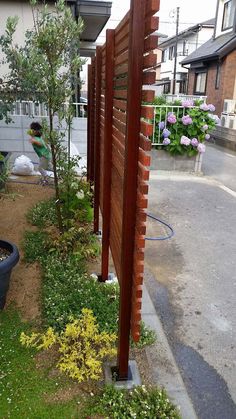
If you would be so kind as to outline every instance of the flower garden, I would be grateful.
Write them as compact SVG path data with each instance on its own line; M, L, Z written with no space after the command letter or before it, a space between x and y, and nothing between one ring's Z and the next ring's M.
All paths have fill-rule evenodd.
M210 135L212 131L220 121L217 115L214 115L215 107L211 104L201 103L197 101L184 100L186 101L176 101L172 104L166 103L161 105L155 106L155 131L153 141L154 144L157 149L163 149L172 155L184 155L191 157L205 152L205 142L210 140Z

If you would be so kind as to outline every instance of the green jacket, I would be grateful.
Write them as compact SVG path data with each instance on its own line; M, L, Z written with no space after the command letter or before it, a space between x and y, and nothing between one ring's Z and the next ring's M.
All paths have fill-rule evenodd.
M40 157L44 157L48 159L52 158L51 157L51 154L45 142L42 137L33 137L36 141L42 144L42 146L39 146L33 143L32 145L33 145L34 150L38 156L40 159Z

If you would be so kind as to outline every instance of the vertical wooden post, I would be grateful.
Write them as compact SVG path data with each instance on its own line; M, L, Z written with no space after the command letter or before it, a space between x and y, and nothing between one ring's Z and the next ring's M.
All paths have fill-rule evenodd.
M119 329L118 358L118 379L123 380L128 379L128 368L131 318L132 298L133 269L134 259L135 233L137 193L138 162L139 148L140 122L141 110L142 88L143 63L145 24L145 0L131 0L129 39L128 89L127 108L126 142L125 153L125 167L124 178L123 201L123 214L122 237L121 248L122 246L121 263L121 281Z
M110 226L111 198L111 176L112 154L112 129L113 107L113 88L114 66L114 40L115 30L106 30L106 53L105 76L105 112L104 143L104 168L103 191L103 221L102 244L102 259L101 280L105 282L108 278L109 260L109 248Z
M94 233L98 233L99 229L99 202L100 180L100 114L101 92L101 64L102 62L101 47L97 47L96 50L95 78L96 82L95 91L96 91L95 110L95 139L94 154L95 152L94 159L95 163L94 174L94 228Z
M88 66L88 102L87 121L87 181L91 181L91 134L91 128L90 130L91 125L91 121L92 105L91 101L92 81L92 67L90 63Z

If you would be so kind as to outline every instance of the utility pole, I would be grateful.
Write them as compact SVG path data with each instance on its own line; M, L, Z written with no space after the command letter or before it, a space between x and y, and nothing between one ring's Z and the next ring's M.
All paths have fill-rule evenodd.
M180 7L177 7L176 24L176 39L175 43L174 58L174 64L173 81L172 92L173 96L175 94L176 84L176 78L177 60L178 43L179 27L179 13Z

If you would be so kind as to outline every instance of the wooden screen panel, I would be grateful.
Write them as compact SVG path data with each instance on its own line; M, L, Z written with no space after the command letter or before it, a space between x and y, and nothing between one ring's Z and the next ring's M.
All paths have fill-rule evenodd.
M142 289L144 270L144 256L146 225L146 211L148 203L147 195L148 193L148 186L147 182L149 178L150 157L147 153L151 147L151 143L149 139L153 131L153 126L148 122L141 119L140 124L140 130L139 153L138 157L139 165L138 171L136 213L136 223L135 246L134 255L133 278L132 300L131 333L134 341L138 341L140 337L140 329L142 298ZM159 0L146 0L145 23L145 33L146 37L144 41L144 52L149 52L143 58L143 70L155 66L157 59L156 55L152 52L157 46L158 40L156 36L152 35L158 28L158 18L153 16L159 9ZM151 120L153 117L153 109L141 107L140 117ZM153 91L143 91L142 98L144 101L151 102L155 95ZM153 75L150 71L143 74L143 84L153 83Z
M106 74L106 51L105 44L102 48L101 70L101 88L100 109L100 182L99 180L100 184L99 191L100 189L99 198L99 204L101 212L102 214L103 212L103 201L104 193L103 189L104 169L104 150L105 128L105 96Z
M95 131L99 141L97 158L99 170L95 173L99 173L99 197L97 201L97 188L95 188L95 201L99 203L103 219L102 258L102 280L107 280L104 267L107 260L109 245L113 259L121 290L119 324L118 363L119 379L127 377L128 371L129 337L131 332L135 341L139 339L140 329L142 289L144 266L144 253L146 226L146 215L150 157L146 154L151 148L150 136L152 132L152 126L149 121L153 119L153 111L149 108L142 106L142 101L151 102L154 97L154 92L141 90L144 84L152 84L155 79L155 73L152 69L156 63L155 49L158 41L153 32L157 30L158 19L154 15L159 9L159 0L131 0L131 9L115 30L106 37L106 44L100 48L100 73L95 72L100 81L96 80L96 115L97 119ZM109 174L109 182L104 182Z
M95 59L93 58L91 63L88 67L88 108L87 131L87 179L90 183L94 182L94 149L95 143L94 145L95 123Z

